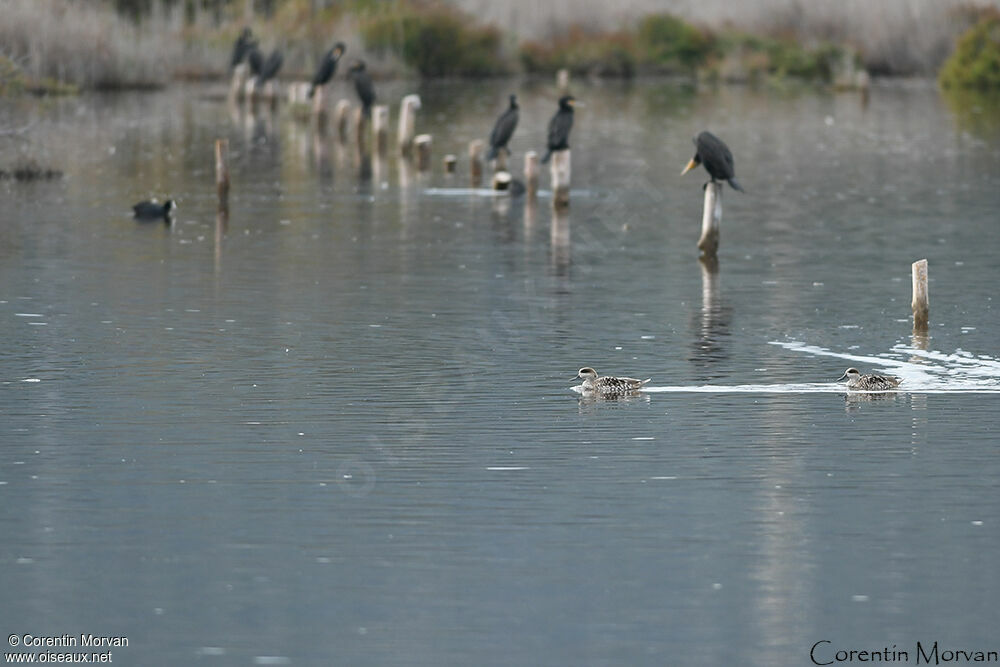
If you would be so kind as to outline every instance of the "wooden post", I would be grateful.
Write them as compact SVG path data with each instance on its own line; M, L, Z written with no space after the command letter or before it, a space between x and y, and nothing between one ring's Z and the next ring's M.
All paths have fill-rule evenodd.
M505 149L500 149L497 153L496 157L493 162L493 168L494 172L507 172L507 153Z
M243 97L245 101L249 102L251 106L255 105L258 100L258 92L256 84L256 77L247 77L244 83L244 92Z
M538 156L535 151L529 151L525 154L524 177L527 196L531 198L535 197L537 193L539 177L538 173L539 169Z
M334 112L334 122L337 129L338 137L341 143L346 143L348 132L348 123L350 107L350 101L341 98L336 104Z
M482 154L483 156L484 142L481 140L473 140L469 145L470 172L471 182L474 187L478 187L482 179L483 165Z
M419 172L427 171L430 167L431 148L432 142L432 136L428 134L423 134L415 137L413 142L417 155L417 165Z
M228 196L230 184L228 165L228 139L217 139L215 142L215 168L219 211L223 210L228 212Z
M266 102L273 108L277 106L278 96L277 84L272 80L268 80L265 84L263 91L263 96Z
M561 208L569 206L571 171L571 157L569 148L552 152L551 159L550 175L553 195L552 203L554 208Z
M454 174L456 170L457 162L457 157L453 154L447 154L443 159L445 173L450 174Z
M492 178L492 188L497 191L505 191L509 189L511 185L512 178L510 173L506 171L496 171Z
M364 115L363 107L358 107L355 111L355 128L357 145L360 149L365 146L366 138L370 119Z
M389 109L388 105L378 105L373 107L372 112L372 121L375 138L375 142L376 152L380 154L386 154L388 143Z
M398 127L398 142L400 153L405 156L410 156L412 152L415 130L416 110L421 107L421 101L418 95L414 94L410 94L403 98L401 105Z
M231 83L229 94L230 98L234 103L242 100L244 96L244 90L246 83L249 69L247 63L241 63L234 68Z
M320 85L315 88L312 103L312 113L316 118L321 114L325 113L325 85Z
M557 88L562 93L568 92L569 87L570 75L568 69L559 69L557 73Z
M720 225L722 214L722 185L711 180L704 188L705 193L701 236L698 242L698 248L704 256L711 257L716 255L719 246L720 236Z
M912 277L912 300L911 305L914 319L913 324L914 330L927 330L929 321L928 271L928 263L926 258L913 263L911 267Z

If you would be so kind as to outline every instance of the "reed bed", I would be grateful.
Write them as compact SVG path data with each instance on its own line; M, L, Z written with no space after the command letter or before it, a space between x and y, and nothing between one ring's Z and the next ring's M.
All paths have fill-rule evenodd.
M18 63L28 78L35 80L52 79L84 88L104 89L157 87L165 85L171 78L174 65L180 61L183 49L178 37L180 23L174 16L158 15L147 21L137 24L121 16L109 5L97 2L64 0L0 0L0 44L8 57Z

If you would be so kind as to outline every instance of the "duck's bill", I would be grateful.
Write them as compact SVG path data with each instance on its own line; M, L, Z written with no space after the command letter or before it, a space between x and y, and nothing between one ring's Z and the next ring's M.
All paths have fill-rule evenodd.
M687 164L681 174L681 177L697 166L697 162L692 158Z

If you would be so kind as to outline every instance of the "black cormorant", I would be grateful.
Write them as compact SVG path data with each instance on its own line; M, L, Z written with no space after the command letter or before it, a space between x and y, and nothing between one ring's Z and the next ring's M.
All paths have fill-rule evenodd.
M703 163L706 170L710 174L712 182L723 181L728 181L733 188L739 191L745 192L739 183L735 180L733 156L730 150L722 140L707 131L702 131L694 140L696 147L696 155L689 161L681 175Z
M260 66L260 70L257 76L258 81L258 85L263 85L275 76L281 68L283 63L283 55L276 47L270 55Z
M346 50L345 45L341 42L337 42L332 49L326 52L312 80L308 95L309 99L313 97L316 88L329 82L336 73L337 65L340 58Z
M264 64L264 57L255 42L250 45L247 52L246 57L249 66L251 78L259 78Z
M251 29L247 26L241 33L234 44L231 59L231 69L237 67L250 53L252 49L256 47L257 43L253 36Z
M550 121L548 128L548 136L547 151L541 161L543 164L548 162L553 151L569 149L568 139L573 124L576 101L572 95L565 95L559 99L559 109Z
M172 199L168 199L162 205L154 200L141 201L133 206L134 218L141 221L163 220L169 222L172 213L176 208L176 204Z
M487 160L492 160L496 159L499 150L503 148L510 156L510 151L507 145L515 130L519 119L519 110L516 95L511 94L509 98L509 108L502 113L498 118L489 138L490 148L487 155Z
M362 104L363 114L365 118L370 118L371 114L371 107L377 97L370 77L367 73L365 63L361 60L356 60L351 66L348 71L348 75L354 82L356 91Z

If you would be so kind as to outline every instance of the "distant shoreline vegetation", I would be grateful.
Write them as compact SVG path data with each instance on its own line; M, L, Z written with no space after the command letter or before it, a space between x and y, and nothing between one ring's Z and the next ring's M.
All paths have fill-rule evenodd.
M982 11L979 21L959 38L954 51L942 67L939 74L939 81L943 88L993 90L1000 90L1000 11L993 9Z
M909 74L885 69L885 62L866 63L864 54L830 32L806 36L778 23L772 30L743 31L730 27L699 26L667 13L649 14L611 29L586 27L582 23L552 28L552 38L523 40L495 25L487 25L443 0L115 0L6 0L0 31L0 95L25 92L66 93L81 89L160 88L175 79L224 78L232 41L243 26L250 25L263 42L285 50L285 77L306 79L335 35L349 42L349 56L364 57L377 76L478 77L515 74L550 75L563 68L577 75L612 77L669 74L706 81L753 82L791 78L852 88L869 67L882 75ZM961 27L979 21L960 41L954 55L938 73L943 86L1000 87L1000 12L967 5L955 23Z

